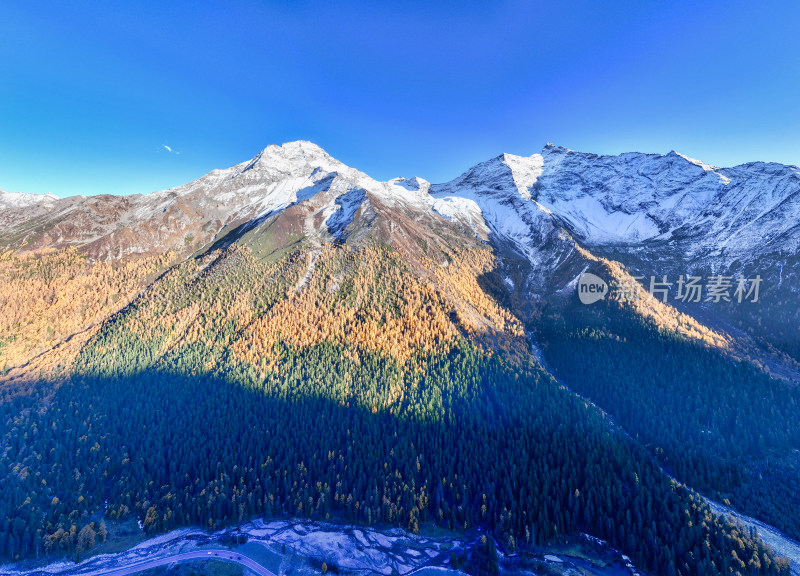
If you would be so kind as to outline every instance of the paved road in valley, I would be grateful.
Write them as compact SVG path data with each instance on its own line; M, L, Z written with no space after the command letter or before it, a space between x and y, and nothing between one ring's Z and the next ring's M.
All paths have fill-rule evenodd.
M176 554L143 561L120 568L101 573L99 576L122 576L148 569L180 562L203 560L215 560L235 563L243 566L259 576L276 576L272 572L254 560L240 553L234 551L221 549L210 549Z

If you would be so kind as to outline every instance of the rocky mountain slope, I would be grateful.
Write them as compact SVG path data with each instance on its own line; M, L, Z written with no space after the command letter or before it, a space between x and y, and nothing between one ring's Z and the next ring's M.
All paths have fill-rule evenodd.
M607 268L612 287L638 282L639 312L665 327L729 350L775 375L792 380L800 378L800 343L796 337L800 230L800 171L795 167L755 162L732 168L716 168L674 152L665 155L633 153L611 156L587 154L548 144L541 153L526 157L503 154L474 167L449 183L433 185L417 177L380 182L339 162L313 143L299 141L264 149L249 161L208 174L181 187L146 195L57 198L1 193L0 244L16 256L74 248L90 262L104 262L110 267L147 260L141 272L243 241L262 255L277 258L296 249L317 249L326 244L379 240L402 249L412 267L421 272L432 262L448 264L447 252L476 241L492 246L494 263L479 280L524 322L538 316L544 303L573 295L578 276L589 269ZM703 294L687 299L681 286L691 275L705 283L720 275L728 286L723 297L712 301ZM10 367L31 353L40 353L74 331L53 329L54 337L36 343L17 338L16 348L22 351L5 364ZM651 282L663 288L656 298L647 297ZM735 292L741 280L749 291ZM81 320L71 330L92 325ZM757 277L758 291L750 290Z
M15 193L7 192L0 189L0 206L4 211L19 208L31 208L40 205L49 205L59 197L53 195L43 195L37 194Z
M211 528L259 514L341 515L358 522L384 521L413 528L425 520L460 529L489 530L507 551L580 529L612 542L649 569L670 574L786 571L754 538L712 515L700 498L669 475L797 536L800 522L784 512L798 503L794 486L800 445L796 287L800 177L797 168L759 163L721 170L676 154L599 157L549 145L531 157L500 154L442 185L411 177L380 182L334 159L313 143L295 142L266 148L252 159L180 187L146 195L55 198L0 195L0 388L4 423L0 475L10 486L0 504L0 554L14 556L49 549L76 550L78 530L135 516L152 532L198 522ZM647 295L647 276L677 278L690 275L762 276L760 302L678 301L675 281L663 298ZM579 302L578 279L589 270L616 291L590 307ZM730 541L742 543L733 557Z
M292 205L316 198L319 214L309 233L318 235L323 224L335 240L347 226L362 197L433 213L467 226L482 239L518 252L538 271L556 268L564 253L552 231L564 229L585 248L615 255L626 249L632 263L665 266L664 274L684 266L686 273L704 266L717 271L743 271L757 261L770 273L773 266L785 269L800 247L800 170L796 167L757 162L731 168L716 168L673 152L666 155L632 153L615 156L597 156L550 145L528 158L505 154L476 166L449 183L432 186L420 178L379 182L335 160L317 146L306 141L268 147L252 159L227 169L214 171L187 185L147 195L58 198L2 193L2 240L7 247L24 251L75 246L94 259L113 259L129 254L153 254L204 247L237 226L256 224ZM783 275L775 283L783 287Z
M147 195L60 198L2 193L2 241L8 248L25 251L76 246L93 259L114 259L129 254L160 254L171 251L190 252L208 245L238 226L255 226L288 207L309 200L316 203L315 220L303 234L338 240L364 199L398 207L398 214L410 209L456 221L503 251L513 250L530 263L532 280L557 268L570 249L557 238L562 230L598 256L627 256L620 261L644 273L689 273L702 269L730 273L755 271L756 261L766 274L779 273L771 287L794 286L792 264L800 246L800 170L796 167L757 162L731 168L716 168L673 152L666 155L632 153L615 156L597 156L550 145L528 158L505 154L476 166L449 183L432 186L420 178L379 182L335 160L317 146L306 141L268 147L252 159L227 169L214 171L187 185Z

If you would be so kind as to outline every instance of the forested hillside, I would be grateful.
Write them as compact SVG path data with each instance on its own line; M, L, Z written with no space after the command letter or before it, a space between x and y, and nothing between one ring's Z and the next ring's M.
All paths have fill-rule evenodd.
M787 568L751 534L716 517L700 499L662 473L642 448L616 429L593 407L557 384L528 357L512 353L520 327L484 294L469 301L469 275L430 285L414 279L391 249L367 246L357 251L332 246L319 255L305 289L296 294L307 270L308 256L300 253L274 262L258 262L246 248L236 247L175 268L112 319L85 345L70 372L3 401L2 512L4 557L77 551L100 538L101 524L135 515L150 533L190 524L214 528L258 515L282 514L396 524L415 532L423 521L454 528L491 531L506 551L580 530L604 538L652 571L667 574L781 573ZM494 321L493 338L464 339L477 327L478 309ZM461 287L460 301L475 314L473 321L447 305L446 291Z
M134 258L119 262L90 262L74 248L62 251L47 251L34 255L17 255L11 252L0 253L0 277L2 281L0 292L0 373L30 361L36 356L51 349L68 338L94 329L111 314L126 305L150 281L171 262L171 255L155 258Z
M607 410L621 426L643 443L666 469L695 488L721 501L726 499L743 512L762 518L796 538L800 537L800 519L795 512L797 504L797 473L800 462L789 448L800 444L800 391L796 386L771 378L745 361L734 361L720 351L694 342L679 334L662 329L613 302L588 309L575 302L563 309L546 311L536 333L555 374L574 390Z
M583 533L605 540L648 573L670 576L788 575L790 567L754 533L713 512L697 490L800 537L796 514L800 397L795 385L771 378L756 359L742 356L738 338L654 299L634 304L610 297L589 307L579 303L575 287L582 270L597 269L611 283L633 278L629 269L582 246L543 202L553 201L550 178L534 188L542 166L534 159L500 155L429 193L430 184L420 179L379 182L340 163L309 142L269 147L252 160L152 196L53 200L30 212L6 212L0 262L0 559L76 557L90 551L119 525L139 523L148 535L187 525L212 530L260 516L295 517L397 526L416 533L428 523L486 538L508 554ZM771 304L770 311L789 306L789 297ZM671 156L666 170L685 169ZM661 167L663 157L639 159ZM792 340L784 324L779 338Z

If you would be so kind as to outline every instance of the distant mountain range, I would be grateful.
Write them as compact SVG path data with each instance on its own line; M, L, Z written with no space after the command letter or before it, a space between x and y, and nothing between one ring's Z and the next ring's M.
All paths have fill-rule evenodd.
M0 477L12 486L0 509L7 523L3 556L30 555L38 545L75 551L69 527L136 517L152 532L197 522L212 527L261 513L320 516L342 514L361 522L387 521L411 529L426 521L461 529L489 531L504 550L581 530L607 540L652 572L670 574L786 572L787 568L756 540L715 516L683 483L799 538L797 476L800 466L800 339L797 334L800 261L800 168L760 162L720 169L676 153L597 156L550 145L530 157L501 154L440 185L415 177L380 182L334 159L313 143L300 141L266 148L250 160L170 190L143 195L55 197L0 192L0 376L6 411ZM609 291L593 305L582 304L578 293L588 272ZM310 421L313 436L292 447L285 433ZM359 446L350 435L356 428L372 439ZM485 449L466 433L486 435ZM576 445L562 454L557 440ZM21 449L23 429L34 431ZM267 421L263 438L251 434Z

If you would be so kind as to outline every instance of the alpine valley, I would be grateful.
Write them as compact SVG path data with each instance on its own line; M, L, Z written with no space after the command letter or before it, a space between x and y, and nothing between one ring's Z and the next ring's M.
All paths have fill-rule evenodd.
M513 569L514 560L587 535L628 556L640 572L665 576L787 574L799 568L723 510L717 502L800 540L800 169L762 162L721 169L678 154L589 155L549 144L530 158L502 153L443 185L409 177L380 182L336 160L311 142L268 146L250 160L174 189L144 195L69 197L0 193L0 555L4 562L85 557L133 522L149 537L183 527L212 531L255 522L328 522L411 533L445 529L476 545L456 548L443 564L477 575ZM588 306L579 297L580 276L588 271L607 284L603 297ZM690 276L728 288L723 295L685 298Z

